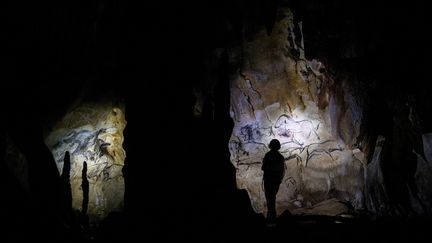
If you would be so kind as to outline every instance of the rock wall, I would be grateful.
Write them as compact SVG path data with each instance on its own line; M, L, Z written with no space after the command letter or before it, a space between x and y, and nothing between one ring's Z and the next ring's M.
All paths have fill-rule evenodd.
M411 192L413 195L417 194L420 200L423 204L423 210L427 211L419 213L427 213L429 216L432 212L432 190L431 186L432 178L432 133L426 133L422 135L423 143L424 157L417 153L417 167L415 175L415 182L418 192Z
M319 60L307 60L305 56L301 23L294 24L292 12L288 9L279 9L276 22L270 35L268 35L264 26L250 38L246 38L240 46L229 50L229 61L233 71L230 76L231 102L231 116L235 124L229 144L232 162L236 169L237 187L248 191L254 210L259 213L263 213L267 210L263 191L261 166L264 155L268 150L268 142L274 138L279 139L282 146L280 151L285 158L286 173L277 195L277 209L279 215L284 210L310 207L320 202L333 198L349 202L356 208L362 208L364 203L363 193L365 156L355 143L359 133L362 116L361 104L352 105L355 100L349 90L340 88L339 92L332 91L332 81L327 73L326 68Z
M385 183L382 169L383 155L383 147L385 143L385 137L379 136L377 139L373 155L370 162L367 166L366 173L366 186L365 190L366 200L366 207L372 212L383 215L390 213L390 208L388 206L389 200L386 191Z
M6 136L5 143L5 152L4 159L7 169L12 172L13 176L18 180L21 186L26 193L30 193L28 161L24 155L8 136Z
M124 109L121 105L117 106L109 102L99 104L89 103L79 105L65 115L61 121L57 123L47 135L45 139L46 144L52 152L54 157L60 174L62 173L64 156L66 151L70 151L71 159L70 179L72 194L72 206L74 210L81 211L83 207L83 191L82 187L83 179L83 163L87 162L87 177L89 186L88 199L88 215L91 222L102 220L111 212L121 210L123 206L124 194L124 181L122 171L126 154L122 147L123 141L123 131L126 125Z

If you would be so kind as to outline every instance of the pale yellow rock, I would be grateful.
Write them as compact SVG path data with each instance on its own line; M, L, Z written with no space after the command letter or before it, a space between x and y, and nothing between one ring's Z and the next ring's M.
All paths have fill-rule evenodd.
M87 161L87 176L89 183L89 193L88 214L91 222L99 221L105 218L110 212L122 210L124 198L124 181L122 171L124 164L126 154L122 146L124 138L123 134L126 124L123 106L114 106L111 102L107 102L98 104L92 103L82 104L76 107L67 113L62 120L58 122L45 138L45 142L52 152L57 164L60 174L63 167L64 152L69 151L71 155L71 164L70 179L73 199L72 204L74 210L82 211L83 191L81 187L83 163Z
M330 198L334 198L351 202L355 208L363 208L364 164L358 159L363 156L361 151L356 150L354 155L350 147L338 138L333 136L331 117L328 105L330 96L323 87L323 81L328 77L320 71L325 66L318 60L305 60L303 44L298 41L303 36L295 36L294 28L301 28L293 23L293 15L289 9L280 9L271 36L267 35L264 26L254 37L244 41L240 48L233 48L229 54L231 65L238 67L238 71L230 75L231 99L231 116L234 122L234 126L229 144L232 162L236 169L236 179L238 188L247 190L254 210L259 213L266 213L266 204L262 184L261 162L268 149L268 145L271 139L277 138L282 144L280 151L286 159L286 173L277 195L277 208L278 214L293 207L294 203L304 206L317 204ZM341 133L355 133L351 128Z

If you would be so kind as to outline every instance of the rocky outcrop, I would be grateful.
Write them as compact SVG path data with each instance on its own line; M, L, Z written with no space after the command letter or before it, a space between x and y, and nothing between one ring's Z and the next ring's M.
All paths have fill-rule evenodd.
M432 133L427 133L422 135L423 141L424 157L417 153L417 164L415 176L415 182L418 192L410 192L414 194L417 193L420 200L424 205L424 210L427 211L423 213L432 214L432 189L430 185L432 185Z
M294 23L290 9L279 9L276 22L269 36L263 27L250 38L243 41L242 45L229 51L230 66L236 71L230 75L231 89L231 116L235 123L229 145L231 160L236 169L237 187L248 191L254 210L261 213L266 211L264 192L262 188L262 176L261 165L263 156L268 150L269 141L275 138L280 140L282 146L280 151L285 158L286 172L277 197L277 206L279 215L284 209L309 207L331 198L350 202L356 208L362 208L364 204L363 192L365 156L356 143L359 133L362 116L361 104L353 96L352 91L338 85L340 91L335 91L331 77L327 74L326 67L318 60L308 60L305 56L301 23Z
M20 184L22 188L26 193L30 193L29 174L29 167L27 159L24 155L8 136L6 136L5 143L5 152L4 159L6 166L13 176L17 179Z
M62 172L65 152L69 151L71 158L70 180L72 195L72 208L78 211L86 210L83 204L83 198L88 198L88 207L87 211L90 221L99 221L106 217L110 212L121 210L123 206L124 192L124 181L122 171L126 154L122 147L123 141L123 131L126 125L123 107L107 102L106 103L96 104L91 103L79 105L65 115L61 121L57 123L45 138L45 142L52 152L56 162L59 174ZM86 180L82 175L87 175L88 185L88 195L84 195L82 185ZM83 173L84 162L87 166L87 172Z
M345 204L341 202L336 199L332 198L333 199L326 200L309 207L297 208L293 208L290 212L294 215L312 215L333 216L337 216L350 213L350 208Z
M387 198L385 183L382 169L383 153L383 148L385 144L385 139L383 136L379 136L377 139L373 155L371 161L367 166L366 173L366 186L365 190L366 200L366 207L372 212L383 215L389 213L388 196Z

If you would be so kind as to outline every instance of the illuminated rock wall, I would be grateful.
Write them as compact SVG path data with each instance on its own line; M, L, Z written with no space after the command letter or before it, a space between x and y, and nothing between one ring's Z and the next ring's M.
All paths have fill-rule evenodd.
M317 60L309 60L305 58L301 23L294 24L291 11L287 9L279 9L278 18L269 37L264 27L249 40L243 42L240 47L231 49L229 53L230 65L238 69L230 76L231 90L231 116L235 124L229 144L232 162L236 169L237 187L248 191L254 210L260 213L266 212L265 196L263 191L261 166L264 155L268 150L268 144L272 138L279 139L282 145L280 151L285 158L286 173L277 195L277 210L280 215L286 208L291 210L310 207L318 203L331 198L348 201L356 208L363 208L364 162L364 154L354 145L354 141L359 132L359 122L362 113L354 108L341 107L342 100L349 104L349 93L336 96L330 92L331 81L327 75L324 65Z
M90 221L98 221L106 217L110 212L121 210L123 206L124 194L124 181L122 171L126 154L122 147L123 139L123 131L126 125L126 122L123 109L110 103L102 104L84 104L75 108L66 115L49 133L45 140L45 142L52 152L56 162L60 175L62 172L64 155L67 150L71 155L71 164L70 179L72 194L72 208L80 212L83 206L82 173L84 160L87 164L87 176L89 184L89 192L88 213Z

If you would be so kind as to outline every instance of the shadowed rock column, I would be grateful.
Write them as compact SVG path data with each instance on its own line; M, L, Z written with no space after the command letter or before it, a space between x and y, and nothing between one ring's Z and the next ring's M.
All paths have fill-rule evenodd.
M66 223L71 225L72 221L72 197L70 179L70 154L67 150L64 156L64 162L61 177L61 192L63 196L63 211Z
M82 181L81 188L82 186L83 195L82 208L80 218L81 224L84 228L88 228L88 217L87 212L88 208L89 196L89 182L87 178L87 162L85 161L83 162L82 177Z

